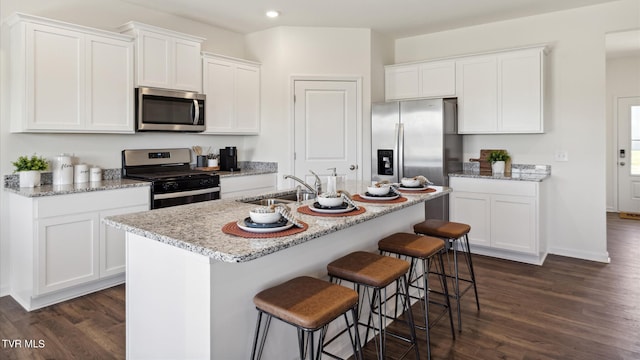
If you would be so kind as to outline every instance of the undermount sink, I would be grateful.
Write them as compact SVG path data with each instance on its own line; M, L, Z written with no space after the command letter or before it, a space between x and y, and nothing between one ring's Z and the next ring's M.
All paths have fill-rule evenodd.
M274 196L258 199L238 200L244 203L266 206L277 204L283 204L294 203L297 201L297 197L296 192ZM302 200L309 200L315 198L315 194L310 193L306 192L302 192Z

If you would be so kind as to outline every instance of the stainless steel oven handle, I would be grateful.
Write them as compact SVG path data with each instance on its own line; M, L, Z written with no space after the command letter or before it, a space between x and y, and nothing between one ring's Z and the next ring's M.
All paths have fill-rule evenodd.
M204 189L194 190L178 192L173 193L157 194L154 195L154 200L158 200L183 197L195 195L200 195L210 193L219 192L221 187L215 187L211 188Z
M195 114L193 117L193 125L197 125L198 124L199 116L199 107L198 100L194 99L193 102L193 107Z

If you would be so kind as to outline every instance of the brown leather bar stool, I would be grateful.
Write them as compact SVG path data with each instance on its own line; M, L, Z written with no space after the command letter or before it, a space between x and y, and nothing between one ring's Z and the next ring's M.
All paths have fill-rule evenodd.
M452 336L455 340L455 335L446 277L444 268L443 255L445 243L442 239L428 236L424 236L410 233L396 233L382 239L378 243L378 247L381 253L387 253L410 258L409 282L409 288L415 288L419 290L419 296L410 296L419 300L423 303L424 321L425 326L415 325L418 328L424 330L426 334L427 350L427 358L431 359L430 336L430 328L435 325L436 321L432 324L429 316L429 304L434 301L430 299L429 274L432 259L437 255L440 267L439 271L441 284L443 290L444 300L444 312L439 316L442 317L447 311L448 314ZM422 272L418 273L417 266L420 262L422 266ZM422 286L419 286L420 279L423 279Z
M461 319L460 298L468 291L470 287L473 287L478 311L480 310L480 306L479 301L475 276L469 244L468 235L470 229L469 225L461 223L445 221L437 219L429 219L414 225L414 233L443 238L447 241L446 251L452 246L454 257L454 276L446 275L455 279L454 285L454 293L452 296L456 299L459 332L461 329ZM461 249L470 275L470 279L459 277L459 270L458 253ZM471 283L464 290L460 291L460 281ZM459 246L455 246L457 241Z
M281 284L262 291L256 295L253 300L258 312L258 316L252 350L251 359L260 359L263 351L271 320L274 317L297 328L300 359L306 359L307 353L311 360L320 359L323 352L325 326L343 314L348 329L357 322L358 294L354 290L322 280L302 275ZM350 339L353 347L354 359L362 359L361 348L358 331L352 336L349 330ZM260 335L262 315L267 315L261 340L258 348L258 339ZM314 332L321 330L317 349L314 349ZM353 324L349 324L347 314L350 310ZM306 343L308 343L308 353Z
M347 281L353 283L359 295L363 286L369 295L370 316L366 324L360 322L358 324L366 327L365 343L367 341L369 329L373 329L374 334L377 344L378 359L384 360L386 335L385 326L382 319L387 320L386 304L387 300L386 287L395 282L400 282L396 294L403 294L402 302L407 315L406 320L411 337L410 339L388 332L395 337L411 343L412 345L405 354L413 347L415 351L416 359L420 359L412 314L410 310L410 299L407 291L407 274L410 264L406 261L391 257L363 251L356 251L342 257L328 264L327 268L331 281ZM377 329L373 320L373 313L377 314L378 320ZM376 330L379 337L375 336ZM371 290L372 294L367 290Z

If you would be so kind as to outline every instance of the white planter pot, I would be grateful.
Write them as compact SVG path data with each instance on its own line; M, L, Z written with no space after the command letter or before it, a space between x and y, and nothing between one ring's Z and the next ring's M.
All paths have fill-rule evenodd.
M27 188L39 187L41 183L41 175L40 171L31 170L33 171L20 171L19 173L20 187L29 187Z
M505 161L497 161L493 163L492 164L492 170L493 174L504 174L505 166Z

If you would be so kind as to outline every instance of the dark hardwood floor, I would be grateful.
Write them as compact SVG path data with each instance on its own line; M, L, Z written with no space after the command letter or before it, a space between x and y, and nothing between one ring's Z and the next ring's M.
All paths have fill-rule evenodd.
M462 301L462 332L452 341L447 322L440 322L432 331L432 356L436 359L640 359L640 221L619 219L617 214L608 214L607 237L611 264L606 264L550 255L542 267L474 255L481 306L481 311L477 313L472 292L467 293ZM123 359L125 355L125 326L124 285L28 313L9 297L0 298L0 359ZM44 347L35 349L11 348L7 340L35 340L44 340ZM405 345L390 340L388 346L392 352L402 352ZM426 359L426 346L420 345L421 356Z

